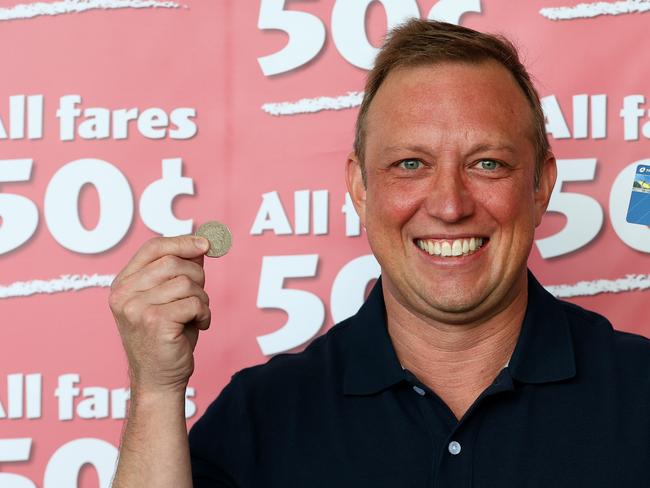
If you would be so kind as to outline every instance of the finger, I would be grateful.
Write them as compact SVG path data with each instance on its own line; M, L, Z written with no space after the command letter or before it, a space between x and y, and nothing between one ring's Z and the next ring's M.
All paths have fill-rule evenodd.
M209 305L209 297L203 288L185 275L180 275L142 293L140 299L145 302L154 305L159 305L164 304L194 296L198 298L207 305Z
M147 265L143 268L126 277L121 280L120 287L127 292L137 292L149 290L167 281L172 280L179 276L185 276L202 287L205 282L205 275L202 266L191 260L181 258L171 255L166 255Z
M156 316L163 317L167 321L179 324L189 324L194 326L201 330L205 330L209 328L211 317L211 313L207 304L194 295L186 298L169 303L151 306L156 309Z
M186 258L186 259L195 263L201 266L201 268L204 264L204 261L205 255L203 254L200 255L192 258ZM209 248L209 243L208 246Z
M200 264L201 257L209 250L209 242L205 238L188 235L184 236L172 237L161 237L150 239L139 249L120 274L118 278L123 279L153 262L166 255L172 255L192 260Z

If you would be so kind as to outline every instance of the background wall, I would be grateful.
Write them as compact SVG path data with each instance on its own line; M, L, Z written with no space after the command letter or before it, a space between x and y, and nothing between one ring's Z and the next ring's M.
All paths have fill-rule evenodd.
M619 1L577 5L571 0L379 0L174 0L74 0L18 3L1 0L0 159L0 487L107 487L112 474L128 395L126 361L106 302L110 281L146 238L189 233L205 220L224 220L234 233L234 247L227 257L205 262L214 319L210 332L202 333L186 405L191 425L235 372L281 351L302 349L310 340L355 311L378 271L345 193L342 168L353 138L353 127L366 70L386 28L409 16L434 17L509 36L518 44L543 96L551 141L559 161L559 181L529 259L532 270L557 295L607 315L618 329L650 335L650 324L642 318L649 285L650 229L625 221L635 167L650 158L647 100L649 77L647 24L650 1Z

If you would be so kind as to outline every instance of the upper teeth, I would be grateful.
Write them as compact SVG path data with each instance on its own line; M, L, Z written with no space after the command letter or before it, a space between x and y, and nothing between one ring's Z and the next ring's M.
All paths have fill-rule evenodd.
M476 237L448 240L418 239L416 242L419 247L426 252L431 255L447 257L450 256L458 256L471 254L477 250L482 246L484 241L483 238Z

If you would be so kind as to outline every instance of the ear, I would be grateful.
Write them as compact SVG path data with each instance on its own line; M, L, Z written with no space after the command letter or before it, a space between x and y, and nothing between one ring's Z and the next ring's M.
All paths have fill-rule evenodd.
M542 171L540 175L539 185L535 192L535 205L536 209L535 222L536 227L540 225L543 216L546 211L556 181L557 173L556 160L553 154L550 152L542 167Z
M346 164L346 180L347 188L356 211L359 216L361 223L365 228L366 216L366 186L363 180L363 175L360 161L355 153L351 152L348 156Z

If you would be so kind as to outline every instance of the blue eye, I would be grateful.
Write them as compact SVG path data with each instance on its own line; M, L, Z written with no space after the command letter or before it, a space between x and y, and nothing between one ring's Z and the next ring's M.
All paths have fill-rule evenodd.
M485 159L487 160L482 160L477 164L480 164L481 169L488 170L495 170L499 168L500 164L499 162L492 160L491 160Z
M421 166L422 162L416 159L407 159L400 162L399 166L407 170L414 170L418 169Z

